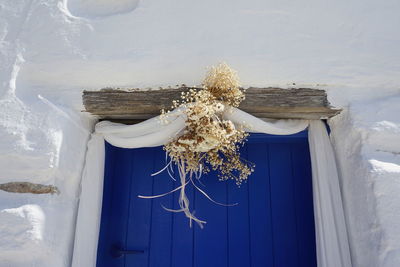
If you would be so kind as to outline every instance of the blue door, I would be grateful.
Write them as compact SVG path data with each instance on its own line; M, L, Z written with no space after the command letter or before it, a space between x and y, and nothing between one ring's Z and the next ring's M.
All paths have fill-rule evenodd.
M165 152L160 148L122 149L106 144L106 158L102 215L97 260L98 267L257 267L316 267L315 239L310 160L307 137L307 131L292 136L278 136L262 134L252 134L241 152L242 157L256 164L255 171L239 189L233 181L222 182L212 173L202 176L201 181L205 185L201 188L217 201L224 203L238 203L238 206L229 207L216 205L208 200L199 192L189 187L187 194L191 201L191 208L195 210L195 216L208 222L202 230L196 224L190 229L188 220L183 214L165 211L162 207L178 209L178 192L156 199L139 199L137 195L155 195L170 191L179 185L171 179L166 172L153 177L149 175L165 167Z

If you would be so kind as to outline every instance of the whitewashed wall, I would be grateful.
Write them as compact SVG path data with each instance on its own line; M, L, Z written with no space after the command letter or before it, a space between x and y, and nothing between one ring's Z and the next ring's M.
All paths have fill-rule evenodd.
M205 67L223 60L238 70L244 86L314 87L327 89L331 103L346 109L344 113L331 121L332 135L342 176L341 181L345 203L354 267L400 266L400 122L400 29L400 2L393 0L380 1L374 0L332 1L210 0L193 1L181 0L1 0L0 5L0 182L23 181L57 185L62 193L58 195L31 195L0 192L0 266L32 266L70 266L75 217L78 200L79 185L88 134L91 130L93 120L81 112L81 89L96 89L107 86L152 87L185 83L189 85L199 84L205 72Z

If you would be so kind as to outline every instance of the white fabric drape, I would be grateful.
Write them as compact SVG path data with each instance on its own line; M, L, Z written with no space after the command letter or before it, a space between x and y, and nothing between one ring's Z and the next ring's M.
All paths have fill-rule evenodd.
M94 133L88 143L88 147L85 165L81 183L81 190L75 235L74 245L72 266L77 267L91 267L96 265L97 252L97 248L100 225L102 203L105 153L104 139L102 135Z
M288 135L297 133L306 129L308 125L308 120L300 120L290 119L282 120L266 119L262 120L236 108L228 108L224 114L224 118L232 121L236 125L242 125L248 132L259 133L264 133L276 135Z
M334 154L325 126L321 121L311 121L309 127L309 143L312 167L313 189L314 210L318 266L328 267L345 266L351 266L351 262L349 246L339 183L337 169Z
M350 255L337 171L333 150L325 126L321 121L293 120L262 120L235 108L228 108L223 116L238 125L244 126L247 131L279 135L287 135L297 133L309 127L309 141L311 158L314 205L315 228L316 232L317 259L319 267L351 267ZM163 145L181 133L185 126L186 115L180 110L176 110L167 117L168 123L158 117L153 118L138 124L129 126L105 121L98 123L89 143L84 173L82 178L80 203L78 212L76 232L72 267L92 267L96 266L97 246L100 226L104 172L104 139L112 145L125 148L151 147Z
M185 127L186 115L180 110L175 110L162 119L158 116L140 123L133 125L124 125L107 121L104 121L97 124L94 131L99 134L103 134L105 140L111 144L118 147L127 148L152 147L163 145L179 134Z

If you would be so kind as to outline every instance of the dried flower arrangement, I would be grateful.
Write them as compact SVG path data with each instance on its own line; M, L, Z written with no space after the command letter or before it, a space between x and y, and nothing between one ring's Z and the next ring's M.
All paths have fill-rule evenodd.
M232 178L239 187L254 170L254 164L241 159L239 149L249 135L243 129L237 128L231 121L222 119L226 104L237 108L245 97L244 92L240 89L237 74L226 63L222 63L210 69L204 81L203 89L197 91L193 89L181 94L181 99L173 101L172 109L181 108L187 116L185 129L182 134L164 146L165 151L171 159L170 164L175 163L178 167L181 186L170 192L180 190L179 204L180 210L165 209L176 212L183 212L190 220L190 226L193 219L201 226L206 222L197 218L190 212L188 199L185 193L185 186L190 183L210 200L215 202L202 190L194 182L193 177L200 177L202 173L208 173L211 169L217 171L221 182ZM168 116L169 112L162 111L162 117Z

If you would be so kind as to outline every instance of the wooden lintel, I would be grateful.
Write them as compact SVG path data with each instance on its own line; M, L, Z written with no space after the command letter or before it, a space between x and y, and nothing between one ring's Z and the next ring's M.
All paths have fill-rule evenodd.
M310 119L325 119L337 115L342 110L331 107L327 99L326 90L305 88L293 89L269 88L250 88L246 89L246 98L241 104L239 108L257 117L264 118L287 118ZM99 91L83 91L83 102L85 111L97 116L101 119L122 120L141 120L150 118L159 115L161 109L169 109L173 100L180 99L181 92L189 90L189 86L175 89L141 90L125 90L105 88Z

